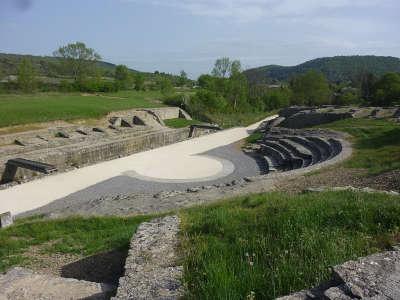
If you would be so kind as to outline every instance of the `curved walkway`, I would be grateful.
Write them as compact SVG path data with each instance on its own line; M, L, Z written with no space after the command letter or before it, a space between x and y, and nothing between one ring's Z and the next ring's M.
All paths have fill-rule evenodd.
M262 121L247 127L234 128L198 138L188 140L175 144L135 154L127 157L105 162L75 170L46 177L0 191L0 212L11 211L13 215L37 208L77 192L119 176L130 177L136 174L143 178L157 182L165 180L167 182L176 180L180 181L199 182L226 176L234 172L231 165L215 157L198 155L220 147L226 146L245 138L264 121L278 117L272 116Z

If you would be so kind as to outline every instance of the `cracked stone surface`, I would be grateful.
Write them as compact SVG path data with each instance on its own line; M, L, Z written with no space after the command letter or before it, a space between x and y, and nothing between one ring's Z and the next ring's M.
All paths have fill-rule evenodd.
M180 221L177 216L168 216L163 218L159 218L149 222L142 223L133 237L131 241L130 249L126 260L124 276L120 278L119 287L115 299L177 299L182 296L184 292L180 281L183 271L183 267L176 265L177 260L176 249L178 242L178 234Z
M16 267L4 274L0 276L0 300L27 300L38 299L42 300L65 299L71 300L78 299L92 299L94 300L109 299L109 293L113 291L114 287L105 284L83 281L75 279L57 277L49 275L38 274L28 269Z

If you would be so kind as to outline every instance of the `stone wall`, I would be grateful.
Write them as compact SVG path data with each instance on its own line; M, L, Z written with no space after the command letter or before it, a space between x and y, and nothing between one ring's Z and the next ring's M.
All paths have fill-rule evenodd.
M180 129L168 129L137 136L111 140L101 140L96 143L88 143L86 142L49 149L42 149L23 154L23 158L55 165L59 171L64 171L75 167L79 167L117 158L175 143L188 139L190 130L189 128L182 128ZM41 174L36 172L20 168L18 169L14 180L23 180L32 179ZM5 164L8 159L15 158L15 155L7 157L3 157L0 163L0 174L4 174ZM196 137L210 133L213 131L207 130L197 130Z
M308 111L300 112L293 115L286 119L278 125L287 128L302 128L315 126L332 122L339 120L353 117L351 113L346 112L344 113L328 112Z

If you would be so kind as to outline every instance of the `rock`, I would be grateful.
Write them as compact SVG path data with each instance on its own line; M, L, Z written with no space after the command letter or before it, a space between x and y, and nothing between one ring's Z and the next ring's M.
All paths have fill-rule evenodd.
M66 132L62 131L58 131L57 133L56 131L55 137L66 138L70 138L70 137Z
M333 268L334 276L346 284L350 289L353 295L360 298L389 299L400 299L400 251L388 251L362 258L356 261L350 261Z
M309 300L310 298L308 296L306 291L302 291L286 296L277 298L276 300Z
M88 132L86 130L82 129L77 129L76 132L83 135L87 136L88 134Z
M189 188L188 187L187 192L192 193L196 193L200 191L201 189L202 188L195 187L193 188Z
M111 117L109 121L112 126L117 127L121 127L122 119L121 117Z
M253 178L249 177L245 177L242 179L246 182L252 182L255 180Z
M17 267L10 270L5 274L0 276L0 299L9 300L24 300L39 299L43 300L62 299L109 299L110 294L115 288L112 286L105 284L91 282L68 278L64 278L48 275L37 274L28 269Z
M105 130L101 128L97 127L96 127L92 129L95 133L96 132L105 133Z
M340 285L342 286L332 287L330 288L324 292L324 295L327 299L332 300L350 300L354 299L354 298L348 295L348 290L346 293L347 288L346 285Z
M141 126L145 126L146 125L145 121L138 116L134 116L133 119L133 124Z
M131 123L127 120L125 119L121 119L121 127L127 127L129 128L133 127Z
M180 219L176 216L167 216L167 217L156 219L150 222L145 222L141 224L131 241L130 248L125 265L125 272L124 276L120 278L118 291L115 299L178 299L183 296L183 289L180 280L182 276L183 270L182 266L177 265L177 258L176 249L178 245L178 235Z
M205 190L209 190L214 188L214 186L202 186L202 189Z
M12 225L13 223L13 219L11 213L12 212L6 212L1 214L0 215L0 228L4 228Z

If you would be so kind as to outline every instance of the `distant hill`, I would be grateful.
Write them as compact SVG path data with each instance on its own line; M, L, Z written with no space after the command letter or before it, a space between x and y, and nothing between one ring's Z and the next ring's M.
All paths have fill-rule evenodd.
M331 82L343 82L352 80L362 73L367 72L380 76L388 72L400 72L400 59L395 57L373 56L337 56L333 57L328 57L311 60L296 66L288 66L270 65L246 70L245 73L249 81L255 83L265 82L269 83L278 82L283 82L287 81L292 77L299 74L304 73L310 70L314 70L322 72Z
M58 59L54 57L50 56L38 56L26 55L12 54L0 53L0 69L3 75L16 75L19 63L24 58L29 58L32 62L36 70L40 76L53 77L57 77L62 75L60 71L60 65ZM98 63L98 67L103 70L106 76L112 76L115 69L116 65L108 62L100 61ZM133 72L138 72L138 71L130 69Z

